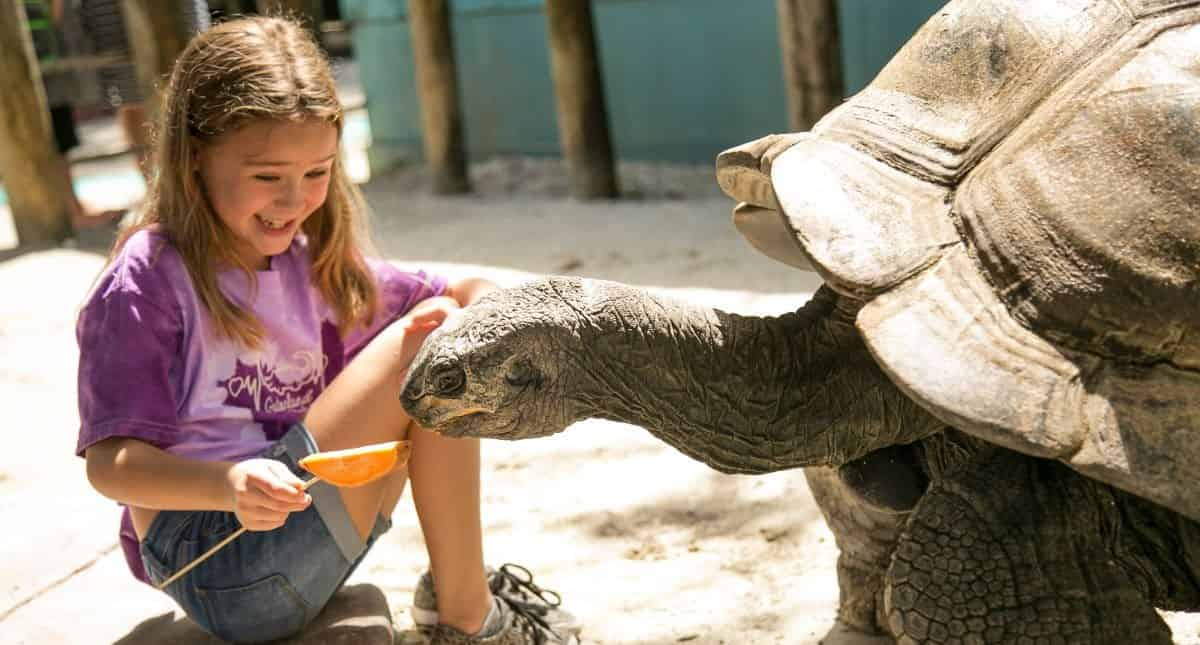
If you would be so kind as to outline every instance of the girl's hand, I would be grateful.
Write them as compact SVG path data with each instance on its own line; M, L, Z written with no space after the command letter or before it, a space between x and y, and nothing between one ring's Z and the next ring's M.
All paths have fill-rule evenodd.
M448 296L438 296L423 300L413 307L403 320L404 328L413 331L429 331L439 326L447 319L456 313L461 308L457 300Z
M290 513L306 509L311 502L311 498L303 489L303 482L282 463L273 459L257 458L236 463L228 472L227 479L232 491L233 511L242 525L252 531L271 530L283 525Z

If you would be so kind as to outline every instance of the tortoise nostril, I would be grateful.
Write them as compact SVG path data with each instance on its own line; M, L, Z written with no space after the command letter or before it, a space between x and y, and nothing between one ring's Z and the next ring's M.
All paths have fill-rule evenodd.
M419 381L414 380L410 380L403 386L401 393L401 401L415 402L421 399L425 394L424 390Z
M438 370L430 376L429 383L432 394L442 397L450 397L460 395L465 387L465 373L461 367L453 366L447 366Z

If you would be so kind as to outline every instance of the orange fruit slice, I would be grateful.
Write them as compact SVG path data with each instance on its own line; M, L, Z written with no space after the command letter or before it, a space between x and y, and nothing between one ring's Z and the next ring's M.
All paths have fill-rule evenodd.
M411 441L392 441L349 449L314 453L300 459L299 465L319 478L339 487L352 487L364 485L389 473L397 466L406 464L411 451Z

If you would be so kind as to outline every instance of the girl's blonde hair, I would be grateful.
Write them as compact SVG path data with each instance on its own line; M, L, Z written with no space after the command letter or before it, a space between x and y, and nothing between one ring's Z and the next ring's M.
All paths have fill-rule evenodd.
M305 28L288 18L257 16L223 22L193 37L174 65L157 120L148 193L140 222L117 239L113 257L132 233L153 225L163 232L181 256L197 292L220 334L257 348L264 332L257 318L224 295L217 286L217 270L223 266L240 267L253 284L254 270L234 253L233 235L213 211L197 176L196 143L211 140L263 119L290 122L318 119L334 124L341 138L344 116L328 61ZM377 290L359 245L366 245L364 227L365 202L345 173L340 147L332 165L327 199L302 225L307 238L314 284L335 313L341 331L371 320L376 313Z

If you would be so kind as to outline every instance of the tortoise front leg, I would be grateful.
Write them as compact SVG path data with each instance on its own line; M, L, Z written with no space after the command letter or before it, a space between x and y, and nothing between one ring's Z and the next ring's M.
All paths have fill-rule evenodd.
M882 601L885 574L907 513L896 513L873 507L852 491L834 468L815 467L804 469L810 490L832 533L840 552L837 565L839 592L839 602L837 622L821 642L830 645L881 645L895 643L887 633Z
M890 630L901 643L1074 643L1092 645L1124 644L1171 645L1171 632L1150 601L1157 583L1147 577L1151 572L1123 565L1128 547L1120 496L1109 486L1094 482L1056 462L1036 459L997 448L934 480L901 534L885 583L884 604Z

